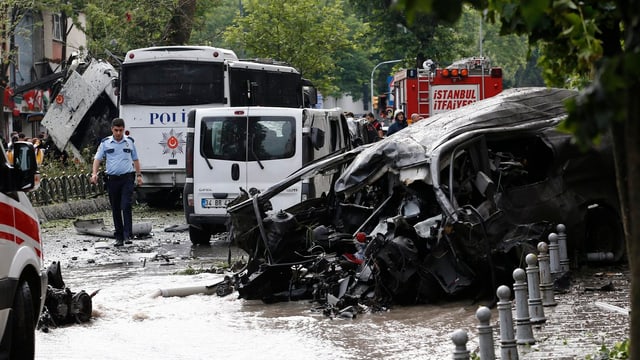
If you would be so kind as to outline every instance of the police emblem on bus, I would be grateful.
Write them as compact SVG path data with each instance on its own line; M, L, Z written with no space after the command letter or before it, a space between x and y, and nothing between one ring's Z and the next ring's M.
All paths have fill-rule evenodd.
M174 129L171 129L169 133L163 133L163 139L159 143L163 148L162 155L170 153L173 158L177 153L183 154L183 147L186 143L182 132L174 132Z

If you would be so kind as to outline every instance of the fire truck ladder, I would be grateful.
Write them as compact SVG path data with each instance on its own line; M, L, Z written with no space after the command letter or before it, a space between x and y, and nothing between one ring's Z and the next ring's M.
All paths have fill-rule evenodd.
M430 115L429 113L430 85L433 78L433 73L426 69L418 69L418 83L417 106L418 112L421 116L426 117Z

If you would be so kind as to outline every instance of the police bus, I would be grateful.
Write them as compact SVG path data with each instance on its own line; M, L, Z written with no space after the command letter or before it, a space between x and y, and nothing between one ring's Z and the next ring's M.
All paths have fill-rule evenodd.
M122 65L120 75L119 114L125 121L128 134L134 139L139 154L144 183L138 190L139 199L155 205L176 203L180 198L185 180L185 155L187 114L191 109L238 106L272 106L292 108L301 108L315 104L315 91L295 68L277 62L265 60L240 60L232 50L205 46L165 46L136 49L128 51Z

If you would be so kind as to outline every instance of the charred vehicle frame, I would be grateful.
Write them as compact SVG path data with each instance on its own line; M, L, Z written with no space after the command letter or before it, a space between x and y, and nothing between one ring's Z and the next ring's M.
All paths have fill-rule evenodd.
M232 222L231 237L251 256L247 268L237 276L235 286L241 298L262 300L266 302L311 299L335 309L349 309L353 306L388 306L392 304L430 303L454 297L492 296L497 285L512 282L511 272L524 264L524 257L561 222L567 226L568 245L573 266L585 262L591 253L608 253L613 261L622 261L625 248L614 175L611 148L606 140L597 148L582 151L573 143L571 135L558 131L557 126L566 116L564 101L575 96L576 92L564 89L524 88L508 90L494 97L413 125L381 141L354 149L344 154L319 160L301 169L261 194L240 196L228 208ZM301 179L312 179L319 175L333 180L332 191L284 210L269 212L269 199Z

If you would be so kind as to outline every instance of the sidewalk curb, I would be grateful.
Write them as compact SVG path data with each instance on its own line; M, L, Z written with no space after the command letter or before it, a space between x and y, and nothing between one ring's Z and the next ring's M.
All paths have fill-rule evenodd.
M35 207L35 210L41 223L53 220L68 218L75 218L75 217L107 210L111 209L108 197L101 197L93 199L86 199L69 202L38 207Z

